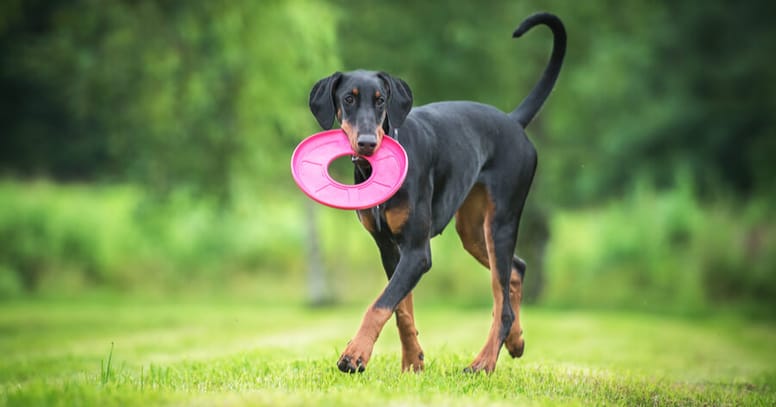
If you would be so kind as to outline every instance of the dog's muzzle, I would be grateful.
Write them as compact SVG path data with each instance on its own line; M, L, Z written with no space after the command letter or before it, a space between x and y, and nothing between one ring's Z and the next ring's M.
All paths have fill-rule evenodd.
M375 151L377 144L377 136L373 134L359 134L357 141L358 154L364 156L371 156Z

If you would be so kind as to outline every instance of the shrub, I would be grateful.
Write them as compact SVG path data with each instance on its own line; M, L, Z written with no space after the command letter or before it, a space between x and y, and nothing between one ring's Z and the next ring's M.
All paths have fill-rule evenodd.
M776 232L762 205L755 203L739 206L724 203L704 204L696 198L690 187L680 185L676 189L657 193L653 188L641 187L621 201L615 201L602 208L558 213L553 219L547 263L547 287L543 297L547 303L559 305L583 305L601 307L624 307L664 311L697 312L711 307L733 304L762 306L773 303L776 296L776 276L772 271L776 250Z
M60 188L49 184L40 182L27 185L23 188L11 183L0 183L0 240L4 242L0 249L0 266L14 273L25 289L34 290L47 272L53 269L74 270L88 282L102 283L112 279L108 274L123 260L123 253L130 251L138 240L139 233L127 217L131 214L130 208L137 198L127 189L117 189L107 192L77 187ZM100 205L93 204L99 199Z
M95 186L59 185L46 182L21 183L0 181L0 272L0 299L19 291L77 291L92 287L105 287L124 290L185 286L193 280L202 279L221 281L232 271L252 273L274 270L283 271L285 266L301 267L296 248L302 246L300 222L295 222L295 205L273 200L254 201L250 209L238 208L233 211L221 211L204 201L191 199L182 193L163 203L149 201L139 189L125 186Z

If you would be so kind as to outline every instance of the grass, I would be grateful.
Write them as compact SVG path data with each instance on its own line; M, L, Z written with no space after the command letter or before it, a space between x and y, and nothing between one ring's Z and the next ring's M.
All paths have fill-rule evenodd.
M747 322L725 317L696 320L628 313L613 313L526 308L523 315L528 350L522 359L513 360L503 351L494 375L470 375L460 372L480 348L489 324L489 309L455 309L421 304L416 312L427 364L423 374L400 374L400 345L392 322L385 328L365 374L349 375L338 373L334 364L340 350L357 327L363 308L346 307L312 310L301 307L221 301L193 302L82 299L78 301L48 300L7 303L0 306L0 405L245 405L454 405L776 405L776 326L768 322Z

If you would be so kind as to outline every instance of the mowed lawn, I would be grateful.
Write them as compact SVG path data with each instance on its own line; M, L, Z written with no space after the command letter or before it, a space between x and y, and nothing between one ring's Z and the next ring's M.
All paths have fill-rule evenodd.
M776 326L768 322L740 321L725 317L692 319L638 314L525 308L523 316L527 346L524 358L514 360L504 351L494 374L462 374L462 370L480 349L490 324L490 310L419 305L416 311L421 342L426 354L426 371L421 374L400 374L400 346L393 321L386 326L365 374L343 375L334 366L339 353L356 328L364 308L343 306L314 311L301 306L277 306L218 301L182 302L115 300L12 302L0 305L0 405L265 405L278 406L451 405L456 406L519 405L776 405Z

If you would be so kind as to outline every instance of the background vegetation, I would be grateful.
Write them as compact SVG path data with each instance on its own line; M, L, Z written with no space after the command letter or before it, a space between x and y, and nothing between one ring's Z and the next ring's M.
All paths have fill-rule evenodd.
M516 41L509 34L527 14L544 8L562 16L569 33L569 50L558 88L528 132L540 151L540 162L518 248L529 261L527 299L547 306L624 308L691 314L728 310L767 316L776 304L775 130L776 72L772 67L776 36L771 7L764 2L593 2L396 2L321 0L207 2L10 0L0 6L0 299L79 295L96 292L188 296L222 295L305 302L311 242L319 242L328 298L361 302L374 296L384 282L375 248L352 214L309 204L290 179L287 162L297 141L318 130L307 108L307 94L314 81L335 71L359 68L386 70L410 83L419 104L442 99L473 99L511 110L536 82L552 45L549 31L541 28ZM490 297L486 273L462 251L453 231L434 241L434 268L418 289L417 301L439 301L488 306Z

